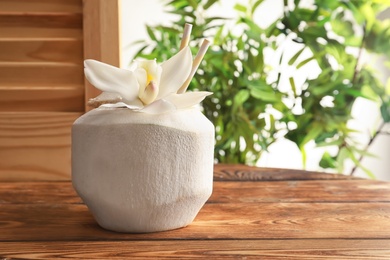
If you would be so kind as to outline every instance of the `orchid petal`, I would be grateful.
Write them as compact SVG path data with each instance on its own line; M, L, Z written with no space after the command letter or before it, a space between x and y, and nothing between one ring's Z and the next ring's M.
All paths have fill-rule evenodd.
M212 92L187 92L182 94L178 94L174 93L166 97L165 100L168 101L173 104L179 109L188 108L193 106L199 103L207 96L212 94Z
M127 67L127 69L131 71L135 71L138 67L138 62L137 60L133 60Z
M134 107L143 108L144 106L144 105L140 99L138 98L136 99L131 101L127 101L126 104L127 104Z
M140 110L142 107L135 105L128 104L123 102L117 102L119 103L111 104L104 104L99 107L114 108L122 108L126 107L132 110Z
M150 114L158 114L165 113L171 111L176 110L176 107L171 102L161 99L154 102L149 105L146 106L142 109L138 111Z
M118 68L95 60L88 59L84 61L84 67L85 75L89 82L97 88L105 92L117 93L123 98L127 100L132 100L138 97L139 84L135 75L134 72L127 70Z
M127 105L127 104L123 102L119 102L117 103L107 104L103 104L99 107L115 108L119 108L128 106Z
M139 84L139 94L145 91L145 88L147 84L147 73L145 69L141 68L137 68L134 72L136 77Z
M187 79L191 71L192 67L192 55L189 47L187 46L175 55L161 65L162 69L160 84L159 95L158 93L157 99L163 98L172 93L176 93L177 91Z

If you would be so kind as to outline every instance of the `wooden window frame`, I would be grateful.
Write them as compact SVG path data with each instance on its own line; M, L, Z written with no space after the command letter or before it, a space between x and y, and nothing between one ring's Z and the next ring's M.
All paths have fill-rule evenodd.
M83 0L83 21L84 55L84 59L94 59L119 67L120 65L120 0ZM95 97L100 94L100 91L92 86L86 79L85 82L85 111L92 109L87 106L87 101L91 98Z

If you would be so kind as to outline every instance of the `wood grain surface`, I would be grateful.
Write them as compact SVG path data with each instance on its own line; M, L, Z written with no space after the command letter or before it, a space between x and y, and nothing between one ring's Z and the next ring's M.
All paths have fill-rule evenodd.
M31 88L27 86L23 87L16 87L4 89L0 85L0 111L16 112L41 111L52 111L54 110L60 112L78 112L84 110L84 98L83 100L84 89L84 85L71 85L69 86L43 87L44 86Z
M73 121L85 111L86 91L88 97L92 97L90 93L94 91L90 85L86 90L83 72L83 59L93 58L119 66L119 5L118 0L0 0L0 180L59 180L70 179L70 129Z
M82 44L82 40L77 38L62 39L50 38L45 39L27 39L22 41L20 40L12 39L0 41L0 49L8 51L0 51L0 59L1 63L18 62L32 63L43 62L60 62L74 64L78 65L82 64L83 51Z
M72 241L127 240L170 239L180 240L185 239L198 240L221 239L265 239L269 238L278 239L336 239L340 238L349 239L390 239L390 206L386 203L371 203L359 204L358 210L356 203L231 203L216 204L210 203L205 205L193 223L184 229L175 230L150 234L119 234L104 230L98 226L85 206L81 204L53 204L49 205L41 204L30 205L22 204L6 204L0 205L1 217L0 216L1 226L0 241L55 241L59 239L63 241Z
M70 180L70 137L71 125L74 121L82 113L40 112L21 113L15 112L0 112L0 180L37 180L41 179L50 180Z
M84 112L84 79L83 75L82 0L0 0L0 155L0 180L61 180L70 178L70 127L74 120Z
M178 240L170 241L165 240L143 241L108 241L70 242L5 242L0 245L3 257L7 255L7 259L55 259L59 258L76 259L302 259L306 260L319 259L364 259L389 260L390 248L389 240L353 240L337 239L333 240L317 239L277 240L265 239L263 240L210 240L206 242L197 240Z
M341 180L336 182L328 181L318 180L299 181L292 180L288 181L272 181L250 182L245 181L225 182L214 181L213 193L208 202L209 203L276 203L280 202L287 203L311 203L309 202L324 203L330 202L337 203L356 203L385 202L389 201L390 183L371 180ZM37 181L35 182L20 182L17 186L12 182L2 182L0 188L0 204L24 203L33 204L51 204L59 201L63 204L81 204L82 202L73 189L70 182L47 182ZM46 192L35 192L38 190L43 190ZM350 196L352 192L355 196Z
M134 234L116 233L102 229L96 223L88 209L74 191L69 181L55 182L0 182L0 259L47 259L64 257L69 258L104 259L165 259L169 258L188 259L192 258L213 259L390 259L390 183L349 177L335 174L318 173L284 169L259 168L237 165L215 165L213 194L196 218L194 222L187 227L170 231L145 234ZM230 177L228 182L221 177L221 172Z
M345 179L354 179L356 178L347 175L335 174L330 174L322 172L306 171L303 175L301 170L297 170L291 169L258 167L243 165L229 165L219 164L214 170L214 180L217 181L260 181L269 180L273 181L282 180L321 180L338 179L336 180Z
M83 63L83 41L82 37L83 25L82 0L21 0L17 1L1 0L0 5L0 63L0 111L62 111L83 112L84 88ZM56 35L46 34L50 31L56 31ZM73 35L69 34L67 30L73 30ZM62 30L65 35L60 35ZM43 36L40 32L46 32ZM80 31L75 34L75 30Z
M49 13L65 13L63 12L72 13L82 13L82 7L80 4L80 0L17 0L19 1L11 0L0 0L0 12L5 13L28 13L35 12L42 13L42 12Z
M89 14L84 16L83 24L84 32L84 59L95 59L114 66L119 67L121 66L120 55L120 18L118 14L120 10L120 1L114 0L106 1L108 0L83 0L84 14ZM85 79L85 111L92 109L87 105L90 98L94 98L102 92L94 87Z
M11 90L19 87L28 86L32 89L35 87L40 88L42 87L75 85L77 87L83 83L83 68L81 64L75 65L52 63L41 63L37 64L25 63L0 63L0 77L2 80L0 84L4 90L6 85Z
M0 32L1 40L6 41L24 40L28 41L35 40L40 40L45 41L48 39L58 40L62 40L66 41L68 40L79 39L79 40L83 38L83 32L81 28L69 27L63 27L59 28L53 27L43 27L38 24L26 22L24 23L18 23L12 24L1 19L0 15Z

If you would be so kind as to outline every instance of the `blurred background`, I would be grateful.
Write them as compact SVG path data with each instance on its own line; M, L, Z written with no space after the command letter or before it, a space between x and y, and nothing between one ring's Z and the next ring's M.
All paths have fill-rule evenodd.
M150 37L146 29L146 24L152 28L158 26L176 27L181 19L175 14L166 12L168 1L154 0L145 0L136 4L130 0L122 0L121 17L121 49L122 53L121 66L126 68L138 52L143 42L147 45L156 45ZM354 100L351 114L351 118L348 122L348 127L357 131L352 137L360 143L361 149L365 149L383 120L382 120L378 102L364 98L358 97ZM270 144L267 149L256 162L256 166L300 169L304 168L301 151L296 143L282 136ZM374 174L377 179L390 180L390 140L388 123L375 138L366 151L376 156L362 156L361 165ZM222 1L216 3L203 14L206 17L219 17L230 18L223 21L224 25L237 30L236 25L238 17L243 16L239 7L251 5L250 1ZM283 1L264 0L266 1L252 1L252 3L259 2L259 5L251 18L260 28L267 28L284 14L285 8ZM306 156L306 162L305 169L310 170L335 172L341 168L320 167L320 162L325 151L335 155L338 150L336 146L316 147L314 140L305 144ZM318 75L321 70L313 62L313 66L307 66L298 71L289 65L283 68L286 74L295 75L295 81L298 85L303 83L310 74ZM386 85L390 70L385 65L385 60L377 57L372 58L368 52L364 56L365 61L370 63L380 74L380 80ZM352 160L344 160L342 169L344 174L350 174L355 165ZM284 50L290 51L290 57L300 49L295 43L291 41L284 44ZM354 172L354 176L369 177L366 171L358 167ZM312 8L314 1L297 1L302 8ZM385 19L390 17L390 10L380 11L379 19ZM282 84L288 84L288 78L286 78ZM214 35L205 35L214 40ZM156 52L160 49L157 45Z

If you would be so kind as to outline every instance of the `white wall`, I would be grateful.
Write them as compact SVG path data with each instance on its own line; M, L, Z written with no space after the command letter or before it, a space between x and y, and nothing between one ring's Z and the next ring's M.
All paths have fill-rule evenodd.
M140 1L132 0L121 0L122 11L121 9L122 26L121 30L122 34L121 36L122 46L122 52L121 67L127 67L138 49L138 47L133 43L138 40L143 40L147 38L147 34L145 28L145 24L152 25L160 24L163 21L169 19L169 15L163 13L163 5L161 0L144 0Z
M122 0L122 8L121 12L122 18L122 67L127 67L138 48L133 43L138 40L147 38L145 23L152 25L163 23L169 20L169 15L163 13L163 5L161 0L143 0L142 2L133 0ZM259 166L272 167L302 169L302 163L301 156L295 144L287 140L280 140L269 148L270 153L264 155L258 163ZM386 180L390 180L390 135L379 135L368 151L378 156L378 158L365 158L362 162L365 166L375 173L378 179ZM354 108L353 114L357 118L350 124L364 132L356 137L364 143L368 143L368 136L379 123L379 114L376 113L377 109L376 105L364 100L360 100ZM263 12L257 16L263 18L259 22L262 26L267 26L267 22L281 14L281 5L282 1L266 0L265 4L269 6L274 5L275 12ZM307 170L321 170L318 165L322 151L321 149L308 148ZM224 15L228 14L234 4L234 1L224 1L229 6L220 6L217 11ZM357 170L355 176L367 177L362 170ZM350 164L345 171L348 172L352 169ZM390 75L388 71L386 75ZM390 126L386 129L390 130Z

